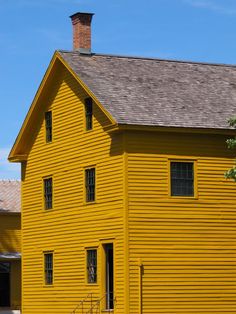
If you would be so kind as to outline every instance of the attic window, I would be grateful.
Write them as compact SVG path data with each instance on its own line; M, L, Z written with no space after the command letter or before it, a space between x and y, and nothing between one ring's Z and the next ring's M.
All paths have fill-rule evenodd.
M47 111L46 113L45 111L45 123L46 139L47 144L48 142L52 142L52 113L51 111Z
M92 130L93 126L92 120L93 112L93 105L92 98L90 97L85 99L85 127L86 131Z

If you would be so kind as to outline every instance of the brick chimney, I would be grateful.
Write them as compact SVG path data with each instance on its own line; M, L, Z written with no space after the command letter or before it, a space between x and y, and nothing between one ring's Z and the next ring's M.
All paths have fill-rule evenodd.
M73 50L79 51L81 53L87 54L91 54L91 23L93 15L92 13L82 13L78 12L70 16L72 22L73 32Z

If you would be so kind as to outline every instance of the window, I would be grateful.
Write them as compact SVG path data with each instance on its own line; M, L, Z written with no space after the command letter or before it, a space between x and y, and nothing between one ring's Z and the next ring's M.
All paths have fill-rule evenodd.
M44 266L45 280L45 284L48 285L52 285L53 283L53 253L44 253Z
M95 249L90 249L92 250L87 250L87 282L90 283L96 283L97 281L97 250Z
M90 97L85 99L85 115L86 127L86 131L91 130L92 130L93 127L92 122L93 108L92 97L91 99Z
M194 195L194 162L185 162L173 161L170 163L171 179L171 196L186 196L193 197Z
M95 201L95 168L85 169L85 179L86 197L86 202L91 202Z
M46 112L45 113L45 121L46 137L46 142L51 142L52 140L52 112L50 111Z
M53 191L52 178L48 178L44 179L44 205L45 209L52 209L52 195Z

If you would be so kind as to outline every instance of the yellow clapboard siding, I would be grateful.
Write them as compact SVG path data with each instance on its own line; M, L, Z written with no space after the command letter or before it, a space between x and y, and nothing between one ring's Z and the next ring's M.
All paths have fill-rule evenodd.
M21 223L20 214L0 214L0 253L17 253L15 252L21 253ZM18 309L21 305L21 262L18 260L11 260L10 263L11 274L10 279L10 301L12 308ZM6 260L0 260L1 261L6 262Z
M140 313L140 298L142 298L142 313L146 314L203 313L234 313L236 306L235 296L236 284L235 243L236 237L236 188L235 183L228 181L224 178L224 172L233 165L233 157L226 149L224 145L226 138L221 136L182 134L180 140L177 134L164 133L157 135L153 133L127 132L126 139L126 147L128 154L128 164L127 168L128 176L129 215L130 289L130 314ZM194 160L197 164L197 194L194 199L169 197L168 161L172 159L185 160ZM140 261L143 266L142 283L142 292L140 297L140 280L139 265Z
M0 239L1 237L0 246L0 252L21 252L21 231L20 214L10 215L12 214L6 215L0 214Z
M75 307L88 293L92 292L96 300L104 294L105 281L103 244L113 242L115 255L114 264L115 314L192 314L235 313L236 301L236 272L235 255L236 243L236 184L224 178L224 172L233 165L233 153L225 149L226 136L220 135L137 131L107 132L103 129L112 123L98 105L94 104L93 131L85 132L84 99L88 96L69 72L58 64L56 69L52 88L47 87L43 93L44 97L39 98L38 127L29 139L27 163L23 172L23 301L23 314L47 313L52 314L64 314L72 312ZM196 192L193 198L177 198L169 196L169 164L172 159L193 160L196 166ZM96 167L96 201L92 204L85 204L84 171L86 167ZM86 282L86 248L98 248L97 284L91 285ZM45 286L43 268L43 251L54 251L54 281L52 286ZM53 210L45 210L43 199L43 177L53 176ZM52 110L53 122L53 143L45 143L45 127L42 112L46 110Z
M84 105L84 98L88 97L72 76L65 69L61 70L61 74L54 83L57 88L54 99L50 95L50 90L48 90L48 102L46 110L52 110L53 124L53 143L45 143L45 134L43 116L41 114L40 128L36 131L34 141L29 153L23 181L23 258L23 314L43 313L70 313L88 293L92 293L95 300L102 297L104 293L104 280L102 273L102 243L113 241L116 259L114 265L116 273L115 278L115 295L118 300L117 307L117 313L124 312L124 265L123 254L124 248L123 173L122 138L119 134L110 137L102 128L111 123L94 103L93 131L85 132ZM90 247L96 247L98 251L98 281L96 285L86 284L86 249ZM84 176L84 169L91 166L96 166L96 203L85 205ZM44 285L43 258L43 251L54 251L54 283L52 287ZM43 210L43 177L53 175L53 210Z

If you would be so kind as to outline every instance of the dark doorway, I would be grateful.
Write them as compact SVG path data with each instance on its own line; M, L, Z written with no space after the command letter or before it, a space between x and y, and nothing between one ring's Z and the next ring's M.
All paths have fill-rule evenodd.
M105 253L105 270L106 298L106 309L114 309L114 267L113 248L113 244L106 244L104 245Z
M10 307L10 263L4 262L0 262L0 307Z

